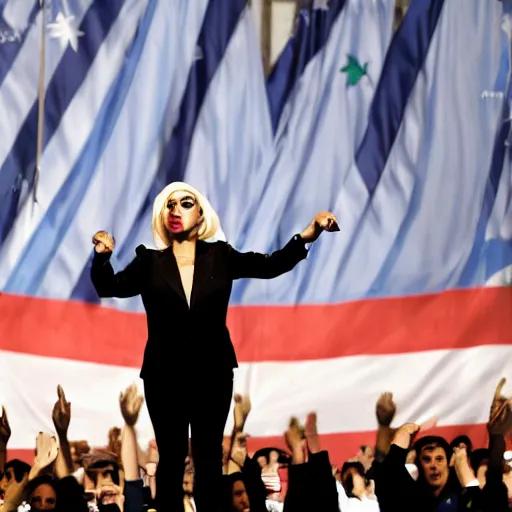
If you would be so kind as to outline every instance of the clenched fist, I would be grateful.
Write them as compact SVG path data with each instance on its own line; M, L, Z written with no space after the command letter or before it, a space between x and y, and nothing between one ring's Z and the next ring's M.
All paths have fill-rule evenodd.
M114 249L115 245L115 241L113 237L108 232L104 231L98 231L93 237L92 241L95 247L95 251L98 253L111 253Z
M376 405L376 413L377 419L379 426L388 427L390 426L395 416L397 408L395 403L393 399L393 394L388 392L382 394L379 398Z
M335 215L329 212L321 212L316 215L310 225L301 233L301 237L305 242L310 243L316 241L320 235L323 231L334 232L340 230Z

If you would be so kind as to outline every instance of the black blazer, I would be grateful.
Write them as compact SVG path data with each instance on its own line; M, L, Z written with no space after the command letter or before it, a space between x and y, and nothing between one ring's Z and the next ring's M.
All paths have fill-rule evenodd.
M115 274L109 260L110 254L95 254L92 265L91 278L99 297L116 297L123 298L141 295L147 316L148 337L141 374L143 379L175 367L180 368L187 361L201 370L231 370L238 366L234 350L226 324L227 309L234 279L243 278L271 279L292 270L307 254L304 240L296 234L284 248L268 255L250 252L240 253L224 242L210 243L199 241L196 246L195 264L192 289L189 308L184 291L177 263L171 248L161 251L147 249L142 245L136 248L136 258L122 271Z

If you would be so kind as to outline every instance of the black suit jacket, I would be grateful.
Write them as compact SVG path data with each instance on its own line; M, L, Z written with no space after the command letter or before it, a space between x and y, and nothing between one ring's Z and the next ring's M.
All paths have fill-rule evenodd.
M296 234L284 248L268 255L250 252L240 253L224 242L197 242L192 291L189 306L186 299L177 263L171 248L161 251L147 249L141 245L136 250L136 258L122 271L115 274L109 260L110 254L95 254L91 272L91 279L99 296L126 298L141 294L147 317L148 337L141 374L142 379L160 375L162 371L178 369L189 363L209 373L213 370L230 370L238 366L234 350L226 324L227 309L234 279L243 278L271 279L291 270L296 264L307 256L304 240Z

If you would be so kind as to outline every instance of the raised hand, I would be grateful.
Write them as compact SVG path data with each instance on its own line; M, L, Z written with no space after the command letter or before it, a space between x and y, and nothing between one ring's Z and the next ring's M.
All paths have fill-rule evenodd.
M354 458L354 460L361 463L365 469L367 472L371 467L375 458L374 450L372 446L361 446L358 452Z
M40 472L51 464L56 460L58 453L58 445L55 437L46 433L39 433L36 440L36 454L33 465L30 471L29 478L31 480L38 476Z
M64 391L61 385L58 385L57 389L58 399L54 405L52 415L53 422L56 430L59 435L66 434L68 430L70 422L71 416L71 403L67 402Z
M450 460L450 467L453 467L458 465L464 463L468 462L468 456L466 447L461 447L455 446Z
M136 423L144 400L143 396L139 395L136 385L133 384L127 388L125 392L120 394L120 407L122 415L127 426L133 427Z
M11 435L11 429L8 420L6 411L4 407L2 407L2 414L0 418L0 445L3 449L6 447Z
M317 427L317 417L316 413L310 413L307 417L305 425L305 435L307 442L308 447L310 452L314 454L320 452L320 442Z
M377 420L379 425L385 427L389 427L393 420L396 413L397 408L395 403L393 400L393 394L388 392L382 394L377 402L376 407L376 412Z
M439 418L435 417L428 420L421 424L411 423L407 423L398 428L394 433L393 444L397 445L402 448L407 449L411 446L418 433L427 431L437 426L438 420Z
M489 433L507 435L512 429L512 400L502 395L502 390L506 382L506 378L502 378L498 384L492 401L488 425L488 429Z
M305 462L305 454L306 442L304 429L294 416L290 420L289 426L284 436L287 445L292 454L292 462L295 464L300 464Z
M247 445L247 436L242 432L237 432L234 437L233 444L231 450L231 458L237 465L241 470L245 463L248 454Z
M461 485L465 488L471 481L475 480L476 476L470 464L469 458L468 456L466 447L455 447L450 461L450 467L454 468L457 476Z
M319 212L314 218L309 226L301 233L301 237L305 242L310 243L315 241L319 238L320 234L324 231L333 232L340 231L337 220L334 214L327 212Z
M92 241L95 247L95 251L98 253L109 253L113 252L115 245L115 241L112 235L105 231L99 231L93 236Z
M292 452L296 448L302 446L304 439L304 429L300 424L297 418L293 417L290 420L288 428L285 434L285 440L288 447Z
M17 510L22 503L25 492L25 490L29 480L29 475L27 472L19 483L16 479L13 479L9 486L7 488L4 495L3 501L3 505L0 510Z
M403 449L408 449L412 443L414 439L419 432L421 427L419 425L412 423L408 423L403 425L397 429L394 436L393 443Z
M240 394L234 394L234 401L235 402L234 409L234 425L236 429L243 430L246 420L250 412L251 408L251 402L249 396L243 396Z

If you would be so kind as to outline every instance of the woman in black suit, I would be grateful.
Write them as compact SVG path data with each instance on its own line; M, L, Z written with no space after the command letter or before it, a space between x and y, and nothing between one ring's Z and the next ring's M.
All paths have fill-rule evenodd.
M220 224L217 216L207 199L198 191L186 183L176 182L167 186L156 198L153 209L153 232L158 251L139 246L134 260L122 271L115 273L109 261L114 245L114 239L107 232L99 232L92 238L96 249L90 275L99 297L130 297L141 295L147 316L148 336L141 373L147 406L154 429L160 457L157 474L157 507L159 512L184 510L182 486L185 460L188 452L188 430L190 424L195 476L194 496L199 512L218 512L221 503L222 439L233 391L233 371L238 365L225 321L233 280L241 278L271 279L289 271L308 254L304 244L314 242L324 230L338 231L335 215L320 212L302 233L293 237L284 248L268 255L253 253L240 253L224 242L204 242L220 232Z

